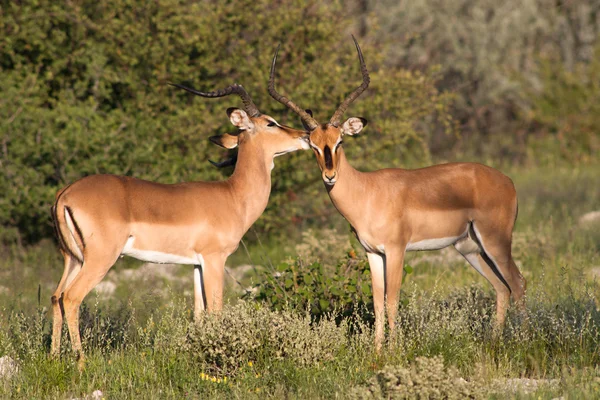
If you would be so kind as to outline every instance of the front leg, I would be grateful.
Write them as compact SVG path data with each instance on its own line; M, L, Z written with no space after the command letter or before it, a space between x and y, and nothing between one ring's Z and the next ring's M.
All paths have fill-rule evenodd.
M392 249L386 249L385 264L386 301L386 305L390 332L390 337L393 337L398 309L399 298L403 275L403 267L405 251L405 246Z
M200 265L194 265L194 319L197 323L202 313L206 308L206 298L204 288L203 270L204 262L203 258L199 258Z
M375 316L375 346L376 352L380 351L382 343L384 337L385 311L384 303L385 299L385 276L384 261L382 256L374 253L367 253L371 274Z
M221 310L223 301L224 272L225 262L228 256L220 253L214 253L209 255L204 256L204 261L202 271L202 277L204 297L204 304L208 312Z

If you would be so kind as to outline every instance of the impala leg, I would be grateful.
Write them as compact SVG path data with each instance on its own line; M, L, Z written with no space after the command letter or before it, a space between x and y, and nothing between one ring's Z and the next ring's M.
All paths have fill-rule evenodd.
M506 315L506 311L509 305L510 297L510 290L496 275L487 263L485 259L480 252L474 252L465 254L461 253L466 260L483 276L492 284L496 293L496 327L502 327L504 323Z
M51 355L55 356L59 355L62 330L63 316L60 301L64 288L70 283L81 269L81 263L68 253L61 250L64 260L64 271L60 281L51 299L53 311L53 325L52 336Z
M223 301L224 271L225 262L227 257L219 253L215 253L204 257L203 280L204 292L206 300L206 308L208 312L221 310Z
M511 249L512 224L504 229L499 229L491 225L479 221L472 224L472 229L482 250L480 254L490 269L498 278L504 286L508 288L509 296L512 294L516 304L522 309L524 308L524 299L526 286L526 282L512 258ZM506 302L508 308L508 299Z
M389 328L390 328L390 337L393 337L398 309L399 298L403 277L404 250L400 251L386 251L385 275L386 291L386 304Z
M375 317L375 346L376 352L380 351L384 336L385 313L385 309L384 305L385 301L385 270L383 257L377 254L371 253L367 253L367 255L370 267L374 305Z
M198 321L202 313L205 309L205 294L204 290L203 277L203 265L195 265L194 268L194 320Z
M65 317L68 327L73 349L76 353L79 361L78 365L81 370L83 368L84 360L79 329L79 309L83 300L89 293L103 278L116 260L116 256L107 261L105 257L94 258L87 255L80 272L69 286L65 289L63 297L63 305Z

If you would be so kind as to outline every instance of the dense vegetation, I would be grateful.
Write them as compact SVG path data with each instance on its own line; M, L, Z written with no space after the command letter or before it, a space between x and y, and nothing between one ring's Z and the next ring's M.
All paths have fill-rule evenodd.
M91 398L97 389L107 398L284 398L423 398L540 397L590 398L600 396L600 285L600 222L583 216L599 210L600 94L600 3L593 0L472 0L356 1L244 0L237 1L125 0L60 2L0 0L0 301L0 398ZM273 190L268 208L230 260L232 265L251 264L243 274L232 267L226 311L191 324L191 271L185 267L153 267L128 259L120 260L82 307L82 339L89 358L85 372L79 373L65 333L61 359L49 359L49 298L63 269L54 241L48 211L58 188L94 172L122 174L163 182L225 179L232 169L216 170L206 160L225 158L229 154L209 144L208 137L231 129L224 110L242 104L238 98L200 99L166 85L175 81L208 91L237 82L245 86L261 110L285 124L300 126L296 116L268 96L266 89L271 58L278 43L282 43L277 80L278 90L314 112L318 121L326 121L343 97L361 81L350 32L358 36L371 76L371 86L346 112L370 120L364 134L347 141L346 151L353 165L365 171L389 166L412 167L453 160L481 161L501 169L515 181L520 205L513 246L516 260L528 281L528 320L512 314L500 335L491 329L494 299L490 285L451 250L407 254L398 333L380 356L372 348L370 275L364 253L326 196L313 155L305 151L278 158L273 173Z
M175 0L152 2L125 0L68 3L46 1L2 2L0 30L0 127L0 223L2 240L30 243L51 235L48 210L58 188L92 173L118 173L164 182L220 179L231 172L214 170L205 160L225 155L207 141L207 136L230 129L224 109L240 103L238 99L207 100L192 97L165 84L172 81L212 90L237 81L246 86L262 110L289 124L297 125L296 117L266 94L269 61L277 44L282 43L278 87L304 107L314 108L318 120L326 120L346 93L361 80L349 32L359 33L373 81L369 89L350 109L347 116L362 115L370 121L368 129L347 148L358 168L373 169L391 165L408 166L431 162L431 155L451 159L468 157L495 163L519 161L527 163L589 162L600 149L598 134L600 58L597 47L599 5L591 1L561 3L550 0L511 1L499 6L493 1L464 0L450 3L426 0L394 4L364 1L347 8L336 2L284 1L273 6L267 0L228 2L210 1L191 3ZM314 162L308 152L278 159L270 208L256 226L261 233L286 230L286 234L331 221L332 212L321 189Z

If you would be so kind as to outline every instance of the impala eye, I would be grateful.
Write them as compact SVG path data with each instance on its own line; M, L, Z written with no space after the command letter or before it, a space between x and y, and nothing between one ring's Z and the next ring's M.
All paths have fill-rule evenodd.
M270 121L267 125L268 127L272 127L277 126L276 122L272 121Z

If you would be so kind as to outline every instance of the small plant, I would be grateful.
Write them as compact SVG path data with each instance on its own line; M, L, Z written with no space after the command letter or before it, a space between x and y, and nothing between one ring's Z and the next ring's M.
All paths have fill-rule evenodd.
M355 399L470 399L483 398L484 392L481 384L467 381L461 377L455 368L444 366L443 357L437 356L432 358L420 357L408 368L392 366L386 366L368 381L366 385L353 388L350 394L350 398Z
M210 372L217 374L234 374L246 365L252 365L253 360L289 360L299 365L307 367L334 360L336 355L345 347L347 328L343 325L338 327L332 319L323 319L318 323L311 323L311 317L288 311L274 312L266 308L243 302L227 308L218 313L204 314L198 322L190 327L188 336L189 350L199 358Z
M346 258L333 267L327 268L321 262L305 263L300 257L292 261L279 264L274 273L266 273L263 280L256 285L255 299L265 303L274 310L280 310L290 307L297 310L308 310L313 318L318 319L332 312L340 318L352 316L358 311L362 313L362 318L370 319L373 307L372 300L371 279L367 260L357 260L352 250Z

